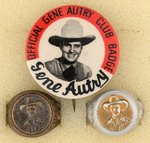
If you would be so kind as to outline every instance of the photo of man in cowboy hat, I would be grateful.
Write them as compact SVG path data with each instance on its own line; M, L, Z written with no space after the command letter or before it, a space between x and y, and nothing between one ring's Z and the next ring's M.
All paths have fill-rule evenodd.
M37 109L38 107L43 108L42 102L36 102L32 100L33 99L29 97L26 99L26 103L20 106L20 109L22 112L25 111L27 115L27 119L25 123L23 125L26 132L31 132L31 133L39 131L42 127L42 121L40 117L39 118Z
M129 104L126 100L122 99L120 99L117 95L113 95L109 97L109 102L105 102L103 105L103 109L111 114L111 118L107 121L107 125L109 129L109 130L114 131L119 131L125 128L129 125L130 121L130 118L124 115L123 116L123 112L125 112L128 108Z
M60 48L60 49L62 53L61 57L56 58L52 60L45 62L45 65L48 71L56 77L62 80L67 81L73 81L71 80L81 81L85 79L90 78L92 74L92 70L87 66L82 63L78 62L78 58L79 58L83 48L84 47L88 44L90 44L96 37L93 35L83 36L83 28L80 23L76 20L70 19L72 20L68 20L63 26L61 30L61 36L53 36L49 37L49 40L48 40L50 44Z

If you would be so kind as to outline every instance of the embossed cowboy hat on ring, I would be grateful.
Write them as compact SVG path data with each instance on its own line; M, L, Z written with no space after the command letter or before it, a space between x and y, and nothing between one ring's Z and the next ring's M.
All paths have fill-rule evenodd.
M72 20L68 20L62 28L61 31L61 36L51 36L49 39L49 43L56 46L60 47L60 45L64 42L75 42L80 41L82 45L82 46L86 45L90 43L94 40L95 40L96 37L93 35L83 36L83 28L79 22L75 20L71 19Z
M32 98L31 97L27 97L26 102L26 103L20 106L20 110L22 111L24 109L28 106L41 106L42 108L42 102L37 101L39 102L36 101L36 102L32 100Z
M113 95L109 97L109 102L105 102L103 105L103 107L106 111L110 111L110 106L117 105L119 104L121 108L121 111L125 111L128 107L128 102L125 100L121 99L117 96L115 95Z

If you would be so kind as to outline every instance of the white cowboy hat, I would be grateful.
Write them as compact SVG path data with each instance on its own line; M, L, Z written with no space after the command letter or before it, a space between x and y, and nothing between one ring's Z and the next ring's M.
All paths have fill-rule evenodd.
M56 46L60 47L60 46L64 41L69 42L71 42L80 41L82 45L83 46L88 44L94 40L95 40L96 37L93 35L83 36L83 28L78 21L71 19L73 20L68 20L62 28L61 31L61 36L51 36L49 39L49 43Z

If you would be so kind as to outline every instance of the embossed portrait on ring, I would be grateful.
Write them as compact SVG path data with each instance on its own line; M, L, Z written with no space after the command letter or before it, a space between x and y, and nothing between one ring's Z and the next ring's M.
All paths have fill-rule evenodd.
M99 71L104 59L105 53L105 49L103 39L101 35L94 25L88 21L84 20L84 19L72 17L67 17L69 18L63 18L52 23L44 32L40 40L39 45L39 58L44 64L45 62L45 71L50 78L57 82L64 84L66 84L71 81L74 80L78 83L84 82L87 78L95 79L97 74ZM77 38L74 40L70 40L63 38L69 36L70 33L70 39L71 37L72 39L71 34L76 35L83 38L81 39ZM75 70L71 67L79 66L78 71L80 75L76 78L73 79L72 77L77 76L76 69ZM61 73L60 73L53 69L58 69L60 66ZM74 51L73 47L77 47L78 49ZM74 52L78 54L76 56ZM76 74L76 75L71 74L73 73ZM71 52L71 48L72 46L72 51ZM57 65L58 63L59 67ZM74 63L75 60L75 65Z

